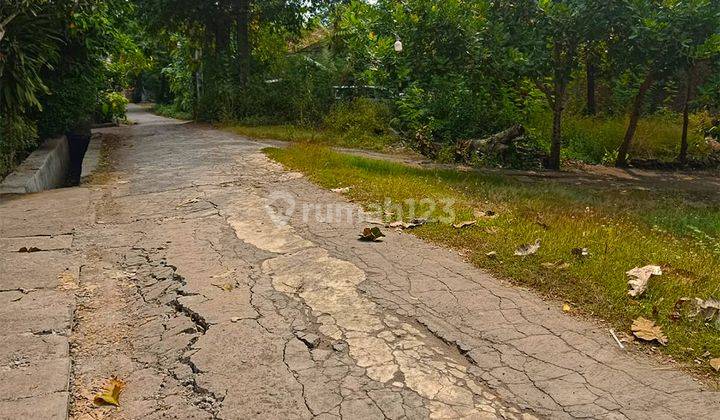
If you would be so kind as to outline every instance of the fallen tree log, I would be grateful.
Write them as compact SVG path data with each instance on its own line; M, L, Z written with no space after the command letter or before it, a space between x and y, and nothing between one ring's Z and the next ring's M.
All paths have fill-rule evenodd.
M546 153L535 145L526 135L526 129L521 125L515 125L503 131L482 139L474 139L458 143L456 147L455 157L458 162L474 163L480 161L485 164L496 165L504 167L514 167L521 168L542 167L547 159Z
M524 136L525 134L525 128L521 125L514 125L506 130L483 139L479 139L469 140L468 151L470 153L474 153L479 151L484 152L491 152L509 147L515 140Z

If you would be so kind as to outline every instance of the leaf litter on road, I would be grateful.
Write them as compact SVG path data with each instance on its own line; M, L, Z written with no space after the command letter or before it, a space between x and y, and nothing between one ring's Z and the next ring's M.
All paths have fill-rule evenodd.
M121 393L125 387L125 382L117 378L111 378L110 380L104 389L94 397L93 402L97 405L101 406L106 405L119 406L119 397Z
M367 226L360 235L360 240L365 241L371 242L380 240L381 238L386 237L378 227L369 228Z

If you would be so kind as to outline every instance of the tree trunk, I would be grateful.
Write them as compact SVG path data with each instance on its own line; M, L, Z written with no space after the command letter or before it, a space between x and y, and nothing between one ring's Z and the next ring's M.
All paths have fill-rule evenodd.
M250 14L251 0L236 0L236 36L238 59L238 74L240 82L243 86L247 81L249 74L250 54L251 52L249 36Z
M563 70L565 65L562 55L562 47L557 41L554 46L553 57L555 69L554 74L552 100L548 94L548 98L553 110L553 126L549 161L547 163L547 169L560 170L562 141L562 114L564 110L566 99L566 93L568 82L568 77Z
M553 112L553 125L550 155L548 165L548 169L559 170L560 166L562 142L562 117L563 109L562 100L556 96Z
M683 124L681 142L680 150L678 158L678 161L683 164L687 163L688 141L689 117L690 100L691 102L694 79L693 76L693 70L691 67L687 72L686 89L683 107Z
M616 167L627 167L627 159L637 127L645 97L647 92L652 85L653 81L652 73L648 73L645 79L642 83L635 98L630 117L630 121L623 141L618 150L618 156L616 162Z
M589 116L595 116L597 113L596 90L596 86L597 68L595 62L595 57L593 53L589 51L586 64L587 98L586 111Z

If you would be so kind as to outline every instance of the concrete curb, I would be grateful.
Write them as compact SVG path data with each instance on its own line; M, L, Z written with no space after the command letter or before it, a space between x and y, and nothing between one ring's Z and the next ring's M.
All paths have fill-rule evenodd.
M64 185L69 169L69 149L67 137L63 136L46 140L38 150L34 151L31 155L0 183L0 194L21 194L37 192L60 187Z

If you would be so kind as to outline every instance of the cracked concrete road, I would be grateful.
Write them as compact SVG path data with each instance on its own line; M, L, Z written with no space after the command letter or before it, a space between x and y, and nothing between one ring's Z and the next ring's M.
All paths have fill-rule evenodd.
M348 205L340 195L317 188L298 174L287 172L261 154L262 145L224 132L156 117L134 108L130 116L138 125L105 130L102 171L83 187L3 199L0 209L0 254L2 258L0 292L3 345L0 349L0 418L203 418L226 419L265 418L578 418L718 418L720 395L682 372L670 369L644 357L620 351L603 327L567 316L531 292L506 285L467 264L456 254L407 235L390 232L384 242L368 244L356 240L361 223L327 220L323 215L294 211L285 225L275 223L271 215L285 213L291 201L296 209ZM113 375L127 382L119 408L92 406L92 396ZM36 253L17 252L21 247L38 249Z

